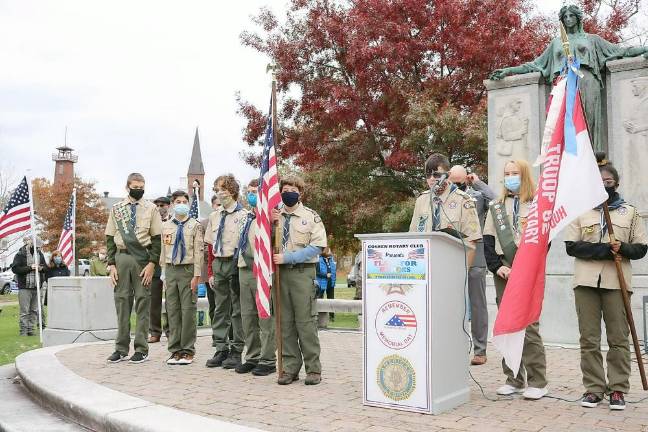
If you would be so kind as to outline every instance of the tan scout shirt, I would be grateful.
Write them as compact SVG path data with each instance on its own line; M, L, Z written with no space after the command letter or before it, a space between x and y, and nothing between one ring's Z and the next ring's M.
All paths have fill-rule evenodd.
M162 221L157 206L149 201L141 199L137 201L136 214L136 236L142 246L146 247L151 244L151 236L161 235ZM131 210L130 206L131 202L129 198L125 199L113 205L111 209L105 231L105 235L114 237L115 243L118 249L125 249L126 247L114 218L116 212L130 215ZM123 205L126 209L119 210Z
M327 241L325 228L319 215L313 210L299 203L296 209L294 210L290 219L289 236L285 251L292 252L300 250L309 245L322 248L327 247ZM279 222L282 233L287 212L285 206L282 207ZM318 263L320 257L315 256L306 263Z
M615 263L611 260L589 260L576 258L573 283L574 287L581 285L591 287L599 287L609 289L620 289ZM610 211L610 216L613 226L614 233L617 240L625 243L648 244L648 238L643 220L633 206L625 204L619 208ZM581 216L574 222L567 227L564 241L584 241L594 243L609 243L609 234L601 235L601 211L593 209ZM622 258L622 268L628 290L632 290L631 282L632 274L630 259Z
M442 208L440 214L440 222L439 229L444 229L448 228L457 230L466 236L466 241L475 241L482 238L480 224L474 200L466 193L458 189L451 190L449 185L440 196ZM409 229L410 232L432 232L433 226L433 211L430 205L430 191L425 191L420 195L416 201L415 207Z
M203 229L200 223L193 218L189 218L184 224L183 231L186 252L183 260L178 263L179 255L176 258L176 262L173 262L173 248L176 239L178 226L172 219L163 223L162 230L162 245L160 257L160 266L163 268L168 265L180 265L193 264L194 270L194 276L201 276L202 271L204 242L203 241Z
M253 257L254 249L255 236L257 231L257 225L254 219L250 225L248 233L248 240L247 244L246 251L239 251L238 264L238 268L247 267L243 255L246 254Z
M212 246L213 252L215 257L232 257L237 247L245 219L248 210L241 207L239 210L236 210L237 203L235 202L228 209L219 208L210 214L205 236L204 241ZM224 215L226 217L224 227L224 231L221 238L222 244L222 253L214 248L217 237L221 219Z
M512 230L514 239L516 246L519 246L522 238L522 234L525 227L528 216L528 209L530 202L520 202L519 209L518 228ZM497 229L492 213L489 208L483 232L484 235L490 235L495 237L495 250L498 255L504 255L497 233ZM507 197L504 202L508 223L512 226L514 199L513 197Z

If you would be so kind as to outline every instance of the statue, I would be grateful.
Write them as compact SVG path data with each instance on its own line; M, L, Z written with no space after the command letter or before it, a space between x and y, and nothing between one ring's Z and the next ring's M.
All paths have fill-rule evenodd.
M559 13L559 18L566 30L575 57L580 63L583 76L580 81L581 96L590 134L595 151L604 151L605 144L603 134L604 128L603 105L603 74L607 61L628 57L634 57L642 54L648 59L648 47L634 47L626 48L611 43L597 35L585 33L583 29L583 13L577 5L570 5L562 7ZM558 37L553 39L540 56L531 62L519 66L497 69L491 74L490 79L499 80L507 76L535 72L540 72L549 85L563 70L566 65L566 61L561 39Z
M624 128L630 139L630 146L627 153L624 158L628 169L628 176L632 175L635 178L641 178L648 164L648 77L634 78L630 83L632 87L632 93L634 101L628 101L631 107L630 111L632 112L630 118L625 120L623 124ZM626 196L630 197L634 202L641 203L642 207L648 205L648 191L643 182L628 182L623 186L626 192ZM642 212L647 208L640 208Z
M509 158L515 153L522 156L522 158L526 158L526 139L528 132L528 119L520 113L522 102L520 99L513 99L505 108L497 130L497 140L496 150L499 155L509 157Z

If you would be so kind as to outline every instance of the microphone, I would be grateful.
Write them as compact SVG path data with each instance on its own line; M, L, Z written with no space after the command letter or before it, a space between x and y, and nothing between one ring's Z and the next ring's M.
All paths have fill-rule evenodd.
M432 188L433 192L438 193L439 191L442 187L445 182L448 178L449 174L447 173L443 173L439 179L438 178L436 183Z

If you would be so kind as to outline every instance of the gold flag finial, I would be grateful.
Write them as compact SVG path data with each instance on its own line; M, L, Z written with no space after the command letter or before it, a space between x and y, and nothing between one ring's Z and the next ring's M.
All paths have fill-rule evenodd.
M266 68L266 73L271 72L273 81L276 81L276 76L278 68L276 64L277 63L269 63Z
M567 58L567 63L568 67L572 69L580 78L584 77L583 73L579 70L573 65L574 61L574 57L571 48L567 32L561 20L560 25L560 35L562 43L562 47L566 58Z

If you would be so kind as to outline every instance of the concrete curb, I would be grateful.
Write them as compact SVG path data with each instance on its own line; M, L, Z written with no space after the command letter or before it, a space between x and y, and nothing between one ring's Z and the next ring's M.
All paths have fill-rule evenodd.
M180 430L194 430L220 432L262 432L262 430L199 416L157 404L109 389L79 376L60 363L55 354L63 350L89 344L75 344L49 347L31 351L22 354L16 358L15 367L25 386L40 403L87 428L97 431L122 432L140 431L147 432L176 432Z

